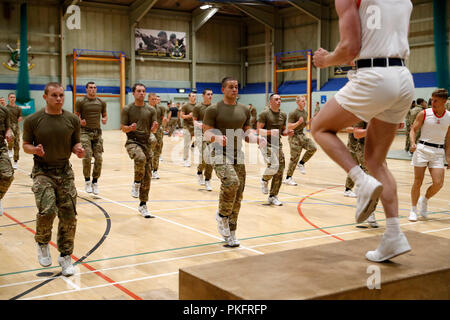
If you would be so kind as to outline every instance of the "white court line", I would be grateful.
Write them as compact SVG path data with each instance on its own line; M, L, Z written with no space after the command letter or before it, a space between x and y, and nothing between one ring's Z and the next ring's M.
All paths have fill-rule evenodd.
M274 242L263 244L258 245L250 246L252 248L264 246L275 245L285 243L310 240L314 239L325 238L340 235L358 233L362 232L375 231L379 229L356 230L352 231L344 232L311 237L294 239L278 242ZM178 274L178 272L172 272L170 273L166 273L144 277L127 280L111 283L96 286L80 288L80 290L84 290L95 289L97 288L111 286L115 284L120 284L162 277ZM32 297L23 300L29 300L43 298L57 295L61 294L72 293L73 291L72 289L67 291L55 292L50 294ZM401 226L410 225L416 224L425 221L419 221L417 222L412 222L401 224ZM214 254L222 252L228 252L225 250L208 253L198 254L203 255ZM162 261L167 260L177 260L186 258L184 257L176 257L178 258L162 259ZM432 231L438 231L445 230L450 228L445 228L441 229L437 229ZM141 264L147 264L156 262L158 261L151 261ZM450 218L444 218L438 220L446 220L450 219ZM100 269L96 271L110 270L108 269ZM189 255L191 256L186 256L187 258L192 257L197 255ZM425 231L420 233L426 233ZM121 268L120 266L115 268Z
M207 233L197 229L165 218L158 216L155 215L155 217L160 219L166 222L182 227L187 229L207 236L221 241L224 239L214 235ZM96 196L107 201L109 201L117 205L125 207L134 211L138 211L137 209L129 206L101 196ZM263 253L249 248L243 247L246 249L258 254L265 254ZM151 210L148 212L154 212L167 211L166 209L161 209L163 210ZM186 208L176 208L179 210L186 210ZM215 203L214 207L218 207ZM213 206L204 206L207 207L211 207ZM85 190L81 192L85 193ZM189 207L192 208L197 208L195 207Z
M230 252L229 248L224 250L222 250L191 255L178 257L169 258L157 260L142 262L143 263L128 264L119 266L100 269L97 269L93 271L80 272L73 275L77 277L84 275L88 275L92 273L108 271L122 269L151 264L180 260L203 256L216 254L223 253L228 253ZM59 276L53 278L53 277L37 279L28 281L18 282L2 285L0 285L0 288L9 287L40 282L53 279L64 278L68 278L64 276ZM236 248L235 251L244 250L243 248ZM81 265L79 264L76 266L78 267Z

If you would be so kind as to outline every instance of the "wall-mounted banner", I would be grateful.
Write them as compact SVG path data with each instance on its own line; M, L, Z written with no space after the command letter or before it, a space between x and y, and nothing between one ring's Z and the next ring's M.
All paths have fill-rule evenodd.
M186 33L180 32L160 30L144 29L136 29L135 34L136 54L141 55L146 55L164 58L179 59L184 59L186 55Z

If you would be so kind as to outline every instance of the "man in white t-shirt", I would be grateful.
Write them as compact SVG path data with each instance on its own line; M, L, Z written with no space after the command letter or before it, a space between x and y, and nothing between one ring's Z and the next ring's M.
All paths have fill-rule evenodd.
M422 111L417 115L410 132L410 138L411 144L410 151L414 153L412 159L412 164L414 167L414 182L411 191L411 200L412 206L409 218L410 221L417 221L417 203L419 206L419 211L422 217L427 218L427 208L428 200L436 194L443 187L445 174L444 156L449 164L450 160L450 111L446 110L445 106L448 96L448 91L444 89L437 89L432 94L431 102L432 107ZM420 196L420 190L424 177L425 172L428 167L432 180L432 185L428 187L424 196ZM417 130L421 130L420 137L416 145L415 140Z
M349 81L333 98L328 101L312 121L312 133L316 141L329 156L346 171L359 189L355 216L357 224L365 221L373 211L379 197L386 213L386 230L377 249L366 253L366 258L371 261L380 262L408 252L411 248L406 238L400 229L398 214L398 199L395 179L387 167L385 159L399 126L404 120L414 96L414 85L411 73L405 66L405 60L409 55L408 32L412 5L410 1L379 0L335 0L335 5L339 20L340 41L333 53L320 48L314 54L313 61L316 67L325 68L336 65L351 64L356 65L356 71L350 71L348 75ZM337 136L337 132L362 120L368 123L365 147L365 158L370 175L366 174L357 164L344 144Z

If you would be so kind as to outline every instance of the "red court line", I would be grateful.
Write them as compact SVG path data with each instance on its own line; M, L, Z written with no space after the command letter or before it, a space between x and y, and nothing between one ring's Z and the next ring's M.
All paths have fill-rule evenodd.
M143 300L143 299L129 290L119 284L118 284L113 280L99 271L98 271L87 263L80 263L84 266L89 270L94 272L94 273L125 293L131 297L136 300ZM29 231L34 234L36 234L36 231L28 227L16 219L5 212L4 211L4 215L16 223L23 227ZM48 243L53 246L53 247L57 249L57 245L53 242L51 241ZM72 254L71 256L74 261L78 261L80 259L78 258Z
M341 186L333 186L335 187L331 187L324 189L319 190L312 193L308 195L301 199L297 207L298 212L301 217L309 224L320 231L333 237L338 240L343 241L345 240L341 238L330 233L325 230L322 229L313 223L305 217L301 209L301 204L302 206L303 201L312 196L318 193L331 189L336 188Z

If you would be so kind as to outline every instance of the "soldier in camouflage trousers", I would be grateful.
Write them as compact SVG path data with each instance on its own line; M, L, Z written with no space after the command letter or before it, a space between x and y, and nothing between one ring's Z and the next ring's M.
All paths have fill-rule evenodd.
M0 106L0 216L3 215L4 210L2 206L1 201L5 195L9 188L14 178L14 171L10 159L8 155L8 151L7 147L5 143L5 137L9 143L13 138L12 130L10 128L9 115L8 111L5 106Z
M367 123L362 121L351 127L347 128L348 136L348 141L347 146L353 158L359 165L364 172L368 173L365 163L364 153L365 141L364 137L366 133ZM348 175L347 177L345 187L344 196L356 198L358 196L352 190L354 186L354 182ZM377 228L378 226L374 213L372 213L367 220L367 223L372 227ZM375 207L375 209L378 203L378 199Z
M62 274L66 276L74 275L74 270L71 259L71 255L74 249L74 242L77 220L76 201L77 193L74 182L74 175L69 160L73 152L80 159L84 157L85 151L80 142L80 121L78 117L70 112L63 110L64 98L64 89L59 83L48 83L44 91L44 97L47 106L25 119L23 134L23 148L25 153L34 155L34 165L32 171L33 184L32 189L35 196L36 206L38 210L36 221L36 231L35 240L37 244L39 262L44 268L52 264L49 247L54 219L58 215L59 222L57 240L57 244L60 255L58 261L62 268Z
M298 166L299 170L302 174L306 173L304 165L314 154L318 150L312 139L308 138L304 133L304 128L306 127L307 123L308 114L305 108L306 102L306 96L300 95L296 97L297 108L289 113L288 120L288 128L294 130L294 135L288 138L290 149L290 162L287 171L285 183L294 186L298 184L292 178L296 166ZM300 161L299 161L303 149L307 150Z

